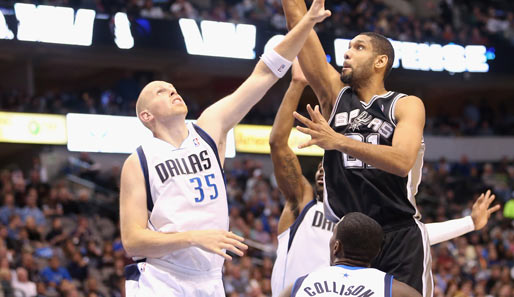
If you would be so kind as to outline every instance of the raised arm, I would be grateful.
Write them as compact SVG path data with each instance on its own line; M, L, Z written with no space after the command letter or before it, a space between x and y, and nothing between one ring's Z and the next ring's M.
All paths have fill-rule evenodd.
M306 118L297 113L293 113L297 119L308 127L297 127L302 132L311 135L311 140L299 147L306 147L312 145L317 145L326 150L338 150L377 168L390 173L405 177L414 165L418 155L422 140L423 129L425 121L425 111L423 103L418 97L412 96L407 96L398 100L394 114L397 121L397 125L394 131L392 146L380 145L366 143L355 140L334 131L328 124L326 120L322 117L317 106L314 111L309 105L307 109L312 120Z
M195 246L224 257L228 261L232 258L221 250L224 248L233 252L238 255L242 256L243 252L247 247L242 242L243 238L224 230L206 230L171 233L164 233L151 230L146 228L148 220L148 212L146 204L146 192L142 170L139 164L138 155L132 154L126 161L122 169L121 177L120 196L120 219L121 237L124 248L129 256L146 257L154 258L160 257L173 251L193 246Z
M315 31L312 29L298 57L300 64L311 87L314 91L320 103L324 117L328 119L330 115L338 93L344 85L340 79L340 73L329 64L326 59L326 54ZM288 27L290 29L296 26L303 16L307 11L305 0L282 0L282 4Z
M449 220L444 222L430 223L425 225L431 246L463 235L472 231L481 229L486 225L491 214L500 209L500 205L490 206L495 198L495 194L491 195L491 191L489 189L487 192L480 195L473 205L471 215L459 219Z
M235 126L264 95L269 89L278 79L261 59L250 76L236 91L212 105L204 111L198 120L198 125L208 132L218 144L230 129ZM298 24L295 29L290 31L285 37L274 49L277 54L289 61L292 61L297 56L309 33L316 23L320 22L330 15L330 12L324 9L324 0L314 0L312 7L302 20ZM222 157L222 151L219 156Z
M292 80L285 94L274 121L270 136L271 157L273 162L274 172L279 189L286 199L286 204L278 225L278 235L286 230L294 221L299 213L303 208L313 197L312 187L303 175L298 158L288 145L288 141L294 122L294 118L292 114L296 109L304 89L308 84L301 70L297 60L295 60L292 67Z

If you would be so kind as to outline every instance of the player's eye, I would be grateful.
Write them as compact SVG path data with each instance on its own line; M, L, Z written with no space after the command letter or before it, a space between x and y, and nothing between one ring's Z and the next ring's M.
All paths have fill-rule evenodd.
M358 46L357 47L358 50L363 50L364 48L364 46L360 45Z

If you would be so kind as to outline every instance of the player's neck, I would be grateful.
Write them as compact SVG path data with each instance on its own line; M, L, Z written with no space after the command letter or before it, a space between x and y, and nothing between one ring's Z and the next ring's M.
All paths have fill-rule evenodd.
M176 121L165 123L157 123L157 124L153 132L154 136L164 141L169 143L175 147L180 147L183 142L188 136L189 133L186 124L184 120Z
M338 258L334 260L333 266L340 265L355 267L370 267L370 263L366 263L361 261L351 260L353 259L342 258Z
M367 104L372 100L373 96L378 95L382 95L388 92L387 91L381 78L379 80L371 78L364 83L352 87L352 88L358 96L360 100Z

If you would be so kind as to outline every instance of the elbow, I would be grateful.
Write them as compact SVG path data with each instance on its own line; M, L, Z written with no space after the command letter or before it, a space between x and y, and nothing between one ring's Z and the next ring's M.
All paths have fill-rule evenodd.
M404 161L406 162L401 162L395 169L393 173L401 177L407 177L409 174L411 170L414 165L414 162L408 161Z
M269 145L272 150L278 147L279 145L279 140L277 136L272 133L270 136L269 141Z
M137 246L134 242L134 240L129 239L128 236L122 236L122 244L123 248L126 253L128 257L136 257L141 256L138 250Z
M394 173L397 175L401 177L407 177L409 174L410 170L400 169L399 168L397 172Z
M271 151L275 151L286 146L287 146L287 141L284 141L285 137L281 137L280 135L275 135L273 132L270 136L269 140L269 144Z

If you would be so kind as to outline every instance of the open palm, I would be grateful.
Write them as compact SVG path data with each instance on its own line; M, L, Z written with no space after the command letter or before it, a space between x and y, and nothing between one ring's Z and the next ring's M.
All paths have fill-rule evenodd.
M321 22L325 19L331 15L331 13L329 10L325 10L325 0L314 0L308 12L307 13L310 18L315 22L317 23Z

